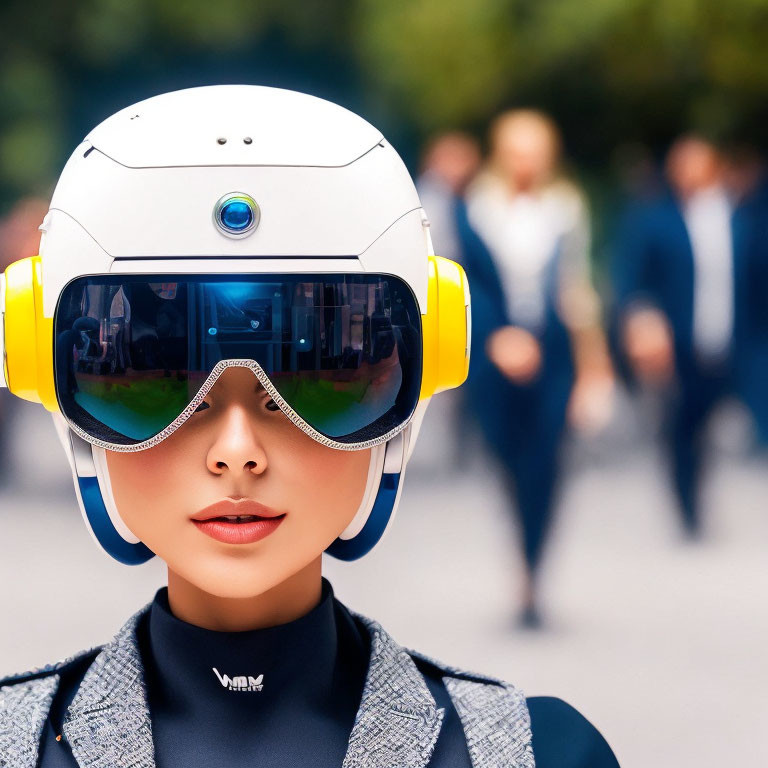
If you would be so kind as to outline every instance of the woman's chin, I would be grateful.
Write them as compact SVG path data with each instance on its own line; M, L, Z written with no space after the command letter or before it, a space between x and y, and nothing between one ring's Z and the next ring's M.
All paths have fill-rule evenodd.
M208 555L204 557L185 559L179 570L175 570L172 563L167 563L170 571L175 571L177 575L197 589L210 595L221 598L240 599L254 598L266 592L282 582L290 574L286 568L277 568L272 564L239 558ZM169 581L173 578L169 572ZM190 563L194 564L190 570Z

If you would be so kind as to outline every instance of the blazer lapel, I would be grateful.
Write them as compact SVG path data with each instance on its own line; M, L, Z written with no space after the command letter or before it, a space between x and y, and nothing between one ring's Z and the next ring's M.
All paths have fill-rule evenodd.
M410 655L389 636L377 622L355 614L365 625L371 637L371 656L360 707L350 736L348 748L342 768L424 768L430 759L441 728L444 710L436 708L436 702Z
M55 674L21 682L12 682L0 695L0 768L34 768L38 763L40 741L53 698L59 683L59 676Z
M145 606L127 621L115 637L103 648L86 673L64 719L63 732L79 765L83 768L155 768L152 734L141 660L136 635L137 622L150 606Z

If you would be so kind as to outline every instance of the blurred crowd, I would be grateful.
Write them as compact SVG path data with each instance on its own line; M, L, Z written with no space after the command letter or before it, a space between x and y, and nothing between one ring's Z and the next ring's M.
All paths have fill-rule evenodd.
M760 155L749 146L721 147L701 136L685 135L674 141L660 162L642 147L628 147L618 158L615 191L619 211L611 225L610 264L595 278L590 200L567 164L559 127L546 113L523 108L498 115L489 127L486 152L474 136L456 131L435 136L424 149L417 184L436 254L461 262L468 274L472 298L472 353L469 380L454 398L454 431L459 442L472 429L482 437L507 490L510 513L517 519L526 578L520 601L520 622L527 627L540 626L539 586L541 566L553 520L562 473L563 440L569 429L594 436L611 422L619 386L633 393L652 392L663 402L664 422L659 435L677 501L680 532L691 540L702 536L700 493L708 417L722 400L737 397L752 414L757 441L768 442L768 323L768 188ZM0 267L36 252L47 201L33 198L19 201L0 221ZM10 397L0 390L0 454L8 447Z
M619 159L616 189L620 212L612 223L609 264L597 290L591 255L590 203L578 181L567 172L560 132L553 119L540 111L521 109L501 113L489 126L486 156L474 136L456 132L436 136L426 148L417 185L430 222L435 253L460 261L468 274L473 308L472 358L469 378L457 407L457 419L472 417L504 479L511 512L518 520L526 573L520 622L527 627L541 624L538 596L540 568L552 522L562 470L562 442L568 428L595 434L610 421L618 385L632 393L651 392L662 402L664 417L659 436L677 502L681 535L694 540L702 535L700 493L708 417L725 398L738 398L752 414L757 440L768 441L768 228L768 188L760 155L748 146L720 147L703 136L685 135L675 140L660 163L641 147L629 147Z

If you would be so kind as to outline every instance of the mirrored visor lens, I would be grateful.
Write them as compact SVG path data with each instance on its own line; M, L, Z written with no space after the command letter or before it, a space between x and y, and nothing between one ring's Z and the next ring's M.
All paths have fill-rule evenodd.
M174 422L194 398L216 365L223 360L254 360L289 407L322 436L341 443L359 443L377 439L406 422L417 404L421 381L421 318L411 288L396 277L379 275L252 275L100 276L78 278L67 285L60 298L55 317L55 376L58 401L65 416L92 438L117 445L130 445L152 439Z

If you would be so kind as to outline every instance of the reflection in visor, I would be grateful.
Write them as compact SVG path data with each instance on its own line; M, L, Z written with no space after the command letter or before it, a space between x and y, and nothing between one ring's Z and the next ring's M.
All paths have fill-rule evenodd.
M369 275L244 275L215 277L171 276L144 278L129 276L101 276L76 279L64 289L56 314L56 387L62 412L92 438L118 445L130 445L150 439L171 424L193 399L218 362L231 359L256 360L289 407L317 432L340 443L360 443L380 437L407 421L417 403L421 377L421 333L419 312L412 291L396 277Z

